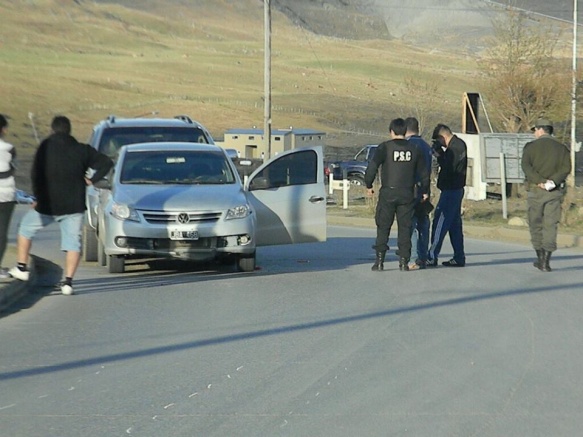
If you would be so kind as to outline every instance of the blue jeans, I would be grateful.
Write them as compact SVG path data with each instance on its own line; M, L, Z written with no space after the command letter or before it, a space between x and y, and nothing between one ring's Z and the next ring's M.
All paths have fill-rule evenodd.
M413 217L411 231L412 229L411 242L412 249L411 254L411 260L423 262L427 261L427 256L429 244L430 232L430 220L428 215L419 216L415 215Z
M24 216L21 221L19 227L18 234L30 240L32 240L38 231L47 226L55 222L59 223L61 235L61 251L81 252L81 240L82 228L84 217L84 213L79 213L56 216L41 214L31 208Z
M431 245L428 256L429 260L437 260L439 256L445 236L449 232L450 241L454 252L453 259L460 264L465 264L465 257L463 233L461 213L461 205L465 191L463 189L442 190L439 201L435 209L432 227Z

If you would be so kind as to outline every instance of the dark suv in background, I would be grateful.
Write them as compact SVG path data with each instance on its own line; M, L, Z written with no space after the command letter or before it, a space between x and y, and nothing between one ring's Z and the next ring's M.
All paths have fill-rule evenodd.
M367 145L361 148L352 159L332 162L328 165L329 170L333 175L334 180L342 180L345 176L351 185L364 186L364 177L368 164L376 151L378 145Z
M111 115L95 125L88 143L94 148L110 157L115 161L121 147L127 144L161 142L186 142L210 144L214 144L214 140L206 128L198 122L185 115L179 115L172 118L124 118ZM96 206L99 202L100 190L89 186L86 197L87 207L86 221L83 228L83 260L88 261L96 261L98 252L96 232L97 228L96 223L97 219Z

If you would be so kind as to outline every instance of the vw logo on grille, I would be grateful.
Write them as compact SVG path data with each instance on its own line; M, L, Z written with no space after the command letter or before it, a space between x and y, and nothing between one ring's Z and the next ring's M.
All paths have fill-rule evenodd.
M190 219L188 214L186 213L180 213L177 217L177 222L182 224L186 224L189 223Z

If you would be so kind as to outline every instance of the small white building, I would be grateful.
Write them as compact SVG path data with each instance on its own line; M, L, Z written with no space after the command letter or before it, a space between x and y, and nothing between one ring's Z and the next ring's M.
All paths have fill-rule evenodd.
M241 158L262 158L267 157L268 153L265 142L263 129L251 128L252 129L238 128L234 128L226 131L224 135L224 139L222 143L223 148L236 150ZM282 152L293 149L311 146L324 145L324 140L326 133L318 130L297 128L290 127L289 129L275 129L271 131L271 155L274 156Z

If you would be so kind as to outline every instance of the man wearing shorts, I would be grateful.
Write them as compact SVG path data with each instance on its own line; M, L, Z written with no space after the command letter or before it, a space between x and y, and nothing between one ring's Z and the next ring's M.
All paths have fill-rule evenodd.
M28 261L33 239L39 230L54 222L59 223L61 235L61 250L66 252L65 271L65 278L60 287L62 294L67 295L73 294L73 278L79 264L81 252L81 234L85 209L85 195L86 187L103 178L109 171L113 164L111 159L86 144L79 143L71 134L71 124L69 118L57 115L53 120L51 126L53 133L41 143L35 155L31 175L33 193L36 199L32 209L25 214L19 226L17 242L17 266L10 269L9 274L14 278L25 281L29 279ZM90 179L86 176L89 169L96 170Z

